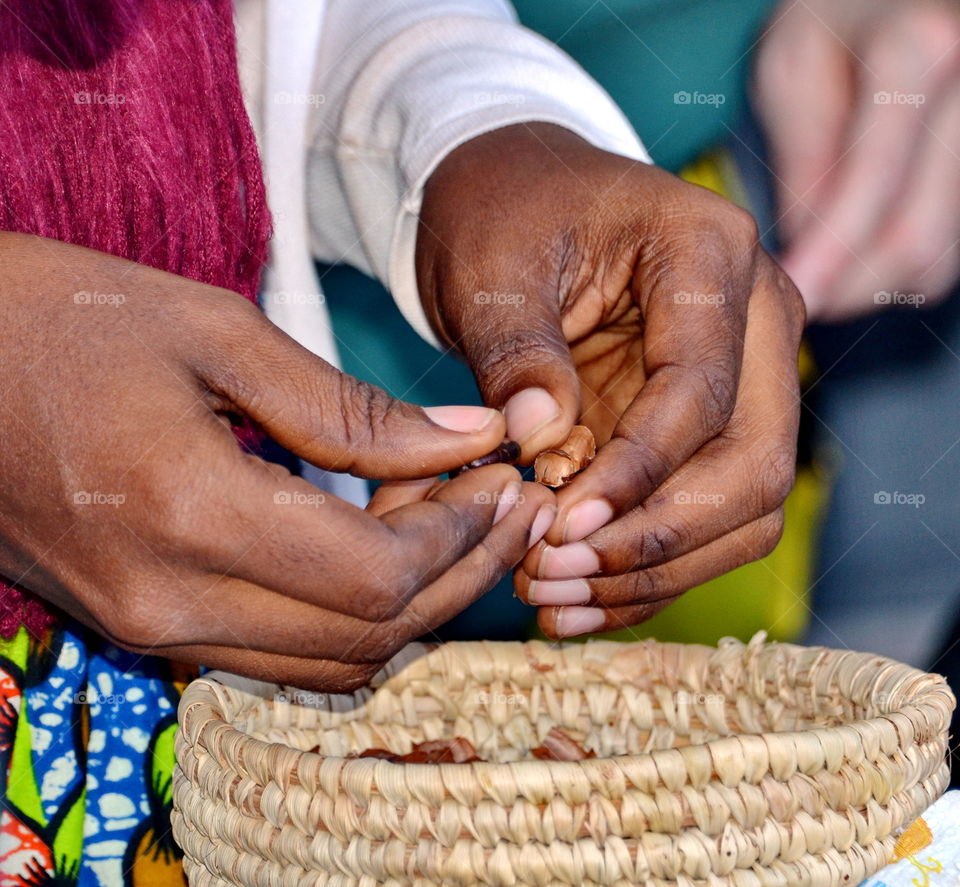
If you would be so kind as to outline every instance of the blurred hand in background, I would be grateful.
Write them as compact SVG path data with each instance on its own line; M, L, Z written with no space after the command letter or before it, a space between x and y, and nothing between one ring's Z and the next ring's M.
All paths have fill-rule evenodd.
M833 321L857 317L900 299L918 299L929 305L948 296L960 273L960 111L960 4L953 0L803 0L785 0L775 15L759 51L755 100L770 142L778 186L784 254L782 263L803 293L811 320Z

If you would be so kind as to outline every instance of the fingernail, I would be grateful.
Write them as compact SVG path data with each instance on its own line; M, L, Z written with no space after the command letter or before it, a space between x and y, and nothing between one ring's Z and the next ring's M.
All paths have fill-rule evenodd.
M595 632L602 628L606 622L606 614L602 609L575 606L561 609L557 617L557 636L562 637L570 637Z
M578 542L558 547L546 547L541 556L538 574L539 579L562 579L583 577L592 575L598 572L600 568L599 557L592 547L584 542Z
M582 540L610 522L614 515L614 510L610 503L602 499L591 499L578 503L570 509L563 528L563 543L576 542Z
M538 511L531 528L528 544L528 548L530 548L542 539L554 521L557 513L557 508L553 505L543 505Z
M530 605L549 605L562 606L587 603L590 599L591 593L588 583L581 579L570 579L572 580L549 581L536 580L531 583L527 595Z
M509 438L522 444L559 416L561 412L559 404L547 391L541 388L528 388L512 396L503 409L507 424L507 434Z
M498 497L498 502L493 521L494 526L502 520L521 500L521 484L518 482L511 482L501 492Z
M497 410L476 406L437 406L423 408L424 412L433 423L450 430L463 433L471 433L479 431L486 427L497 414Z

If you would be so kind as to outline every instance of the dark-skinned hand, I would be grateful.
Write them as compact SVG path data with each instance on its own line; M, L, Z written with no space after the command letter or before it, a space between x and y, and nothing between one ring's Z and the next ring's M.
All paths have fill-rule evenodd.
M425 310L440 339L462 351L477 379L486 403L505 412L508 435L522 444L525 465L542 449L558 445L577 421L591 427L601 448L593 464L558 493L559 513L544 541L532 548L514 582L519 596L537 607L540 627L554 637L621 628L642 621L689 588L772 551L782 532L784 500L793 483L799 410L797 356L804 319L803 301L785 274L758 244L756 225L748 214L722 198L653 167L597 149L567 130L548 124L507 126L474 139L447 156L427 183L417 250L418 281Z
M238 295L96 252L37 237L3 233L0 237L0 309L5 342L0 377L0 574L41 595L116 644L144 654L161 655L312 689L340 692L363 684L405 644L459 613L517 563L554 518L553 493L521 480L512 466L490 466L440 486L429 479L386 486L363 511L240 449L227 416L249 416L290 451L324 468L378 478L407 479L435 475L490 451L504 437L504 418L478 406L424 409L389 398L383 391L345 375L296 344Z

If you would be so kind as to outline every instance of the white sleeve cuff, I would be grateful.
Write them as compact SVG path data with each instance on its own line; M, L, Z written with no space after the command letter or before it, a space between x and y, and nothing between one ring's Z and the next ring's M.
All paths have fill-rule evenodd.
M391 290L401 312L422 337L437 345L419 299L414 263L419 212L425 183L438 164L458 145L491 130L522 122L548 122L567 128L598 147L647 163L651 160L625 117L605 91L556 46L509 19L452 15L419 21L381 44L349 87L335 134L335 166L312 178L311 213L321 213L329 186L338 183L355 229L337 245L330 238L316 237L317 255L329 261L347 261L378 277ZM321 145L335 133L319 132L313 145Z

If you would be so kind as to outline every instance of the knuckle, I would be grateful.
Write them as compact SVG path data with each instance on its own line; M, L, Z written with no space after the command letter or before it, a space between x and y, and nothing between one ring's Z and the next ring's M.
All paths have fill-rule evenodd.
M698 391L697 401L702 405L704 424L713 437L727 426L735 408L737 396L737 379L729 366L712 363L692 368L695 387Z
M665 562L673 558L682 549L684 537L682 532L662 524L650 527L640 532L635 542L635 548L636 560L632 566L633 570Z
M350 660L356 663L368 665L387 661L406 644L408 639L406 629L399 618L380 623L372 627L357 639L349 655Z
M633 602L657 599L662 594L662 579L657 570L640 570L629 574L627 585L629 600L625 599L620 604L625 605Z
M732 251L735 257L745 254L751 258L756 251L760 238L759 225L752 214L721 196L708 192L707 196L697 193L698 208L687 222L689 234L698 251L718 257L729 257Z
M503 548L491 546L486 540L480 541L474 550L482 556L476 563L471 576L471 584L475 587L491 588L508 573L508 572L523 555L525 550L526 532L522 531L517 537L514 546Z
M622 418L615 430L614 446L621 440L626 444L617 448L624 476L628 478L631 487L643 498L651 496L669 475L673 460L662 448L643 438L644 429L631 427Z
M261 311L252 303L238 293L222 288L195 283L180 290L163 293L165 300L172 297L178 300L176 307L179 324L182 317L182 328L197 340L199 354L213 353L217 350L209 347L215 343L249 346L250 329L266 323ZM234 381L230 370L223 366L224 361L210 361L205 367L208 371ZM198 294L195 288L202 287L202 292Z
M796 460L793 446L778 445L769 452L761 462L758 476L761 491L760 502L762 513L765 515L780 509L793 488L796 475Z
M484 387L496 391L504 388L511 379L515 378L519 369L555 362L557 354L566 347L558 328L544 321L529 317L527 329L511 329L508 333L481 350L474 347L468 349L468 354L479 380Z
M760 233L757 221L751 213L731 203L724 219L724 226L732 235L736 243L754 248L760 243Z
M150 522L151 530L161 550L167 554L179 556L189 553L212 557L219 553L222 538L220 533L211 532L211 528L221 526L221 519L210 506L209 498L200 491L180 486L165 492L166 483L152 489Z
M366 446L370 444L375 437L383 433L390 407L389 399L386 393L372 385L342 372L337 378L336 402L339 415L330 418L339 423L343 444L349 448Z
M395 593L388 588L381 588L363 597L362 612L362 618L367 621L382 624L387 624L398 617L404 610L406 606L406 597L402 593ZM408 589L409 585L401 584L401 589Z
M159 626L162 621L158 617L155 594L148 593L144 586L133 582L111 598L111 605L103 617L104 629L115 644L123 648L141 651L148 650L156 645L160 639ZM176 639L168 637L164 639L168 642Z
M235 328L231 321L238 315L254 316L263 319L259 309L238 293L225 288L188 281L183 289L171 291L169 298L179 299L178 311L182 311L186 327L195 326L201 329L210 329L228 333ZM196 289L202 288L202 298L197 298Z
M781 313L785 319L789 329L794 332L798 341L801 336L806 324L806 305L800 290L786 272L771 257L764 255L764 271L765 279L770 281L770 289L774 296Z
M760 233L758 223L752 214L722 197L707 191L706 195L698 193L696 207L684 221L685 233L679 241L675 241L673 255L694 255L708 267L722 266L728 269L731 279L749 277L756 266L760 248ZM749 294L749 287L733 287L732 291L724 293L728 300L734 304L744 301ZM682 249L682 253L676 253L677 248Z
M787 319L791 329L795 334L798 341L801 337L806 326L807 318L806 304L799 290L784 274L780 284L780 289Z
M757 559L765 557L772 553L780 542L783 534L785 521L783 509L779 509L764 520L758 531L758 546Z

